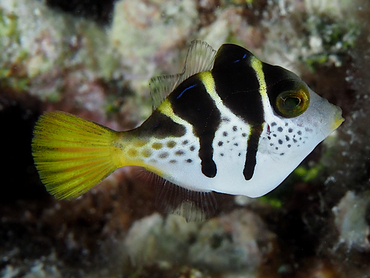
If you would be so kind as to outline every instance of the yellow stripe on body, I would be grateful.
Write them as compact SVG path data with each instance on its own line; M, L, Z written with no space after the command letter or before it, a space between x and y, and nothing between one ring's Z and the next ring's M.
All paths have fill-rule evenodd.
M188 129L192 130L193 128L191 124L180 117L176 115L172 108L171 102L167 99L165 99L157 109L158 111L172 119L174 122L184 126Z
M253 56L250 61L251 65L251 67L255 70L256 76L258 80L260 86L259 91L262 98L262 102L264 110L265 111L269 111L271 110L271 106L269 100L269 98L267 92L267 86L264 73L262 67L262 63L260 60Z
M216 104L216 105L223 102L216 92L215 88L215 84L214 79L211 72L209 71L204 71L206 72L201 72L198 74L199 78L205 86L206 90L211 97L215 100Z
M212 98L215 102L216 107L220 110L221 113L225 113L226 110L231 113L233 113L224 105L223 104L222 100L220 97L217 93L216 91L214 79L212 73L209 71L203 71L205 72L201 72L198 74L199 78L202 82L205 87L205 88L208 93Z

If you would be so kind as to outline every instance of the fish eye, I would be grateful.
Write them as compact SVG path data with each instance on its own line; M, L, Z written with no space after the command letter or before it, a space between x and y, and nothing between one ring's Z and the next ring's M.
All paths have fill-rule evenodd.
M306 111L309 105L310 100L308 91L306 87L301 87L297 90L289 91L285 91L279 94L276 99L276 112L281 116L288 118L296 117L300 115Z

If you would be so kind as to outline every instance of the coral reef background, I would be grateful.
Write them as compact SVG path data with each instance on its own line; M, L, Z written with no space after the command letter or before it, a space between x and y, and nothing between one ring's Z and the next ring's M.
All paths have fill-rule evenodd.
M64 277L272 277L306 278L323 277L370 277L370 272L370 98L370 3L365 0L335 0L331 1L305 0L178 0L174 1L84 0L0 0L0 145L2 151L0 209L0 277ZM346 120L342 126L319 146L276 190L259 199L217 194L219 206L216 216L204 222L187 222L179 216L162 214L155 204L155 192L150 186L141 182L134 168L121 169L79 199L59 202L47 194L37 175L31 155L32 129L39 115L45 111L62 110L93 120L117 130L131 129L141 123L152 111L148 81L156 75L180 73L190 41L194 39L204 40L216 49L224 42L237 43L249 49L262 60L288 68L299 75L319 94L341 107Z

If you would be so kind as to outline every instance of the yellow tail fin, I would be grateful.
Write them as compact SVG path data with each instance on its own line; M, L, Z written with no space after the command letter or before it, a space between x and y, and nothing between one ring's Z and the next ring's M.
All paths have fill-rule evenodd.
M79 117L63 112L49 112L41 116L34 129L34 137L32 143L32 150L35 163L42 181L45 185L47 190L58 199L71 199L84 193L101 181L119 167L117 163L117 155L120 149L114 144L118 137L118 133L105 127Z

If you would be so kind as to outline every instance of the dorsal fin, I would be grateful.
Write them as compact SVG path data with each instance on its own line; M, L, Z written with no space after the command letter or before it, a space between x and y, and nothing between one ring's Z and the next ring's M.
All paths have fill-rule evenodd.
M211 217L215 214L217 206L217 202L213 193L214 192L203 192L193 191L174 184L163 178L142 168L137 170L138 178L144 182L150 184L155 187L156 198L155 203L156 207L162 212L168 214L177 214L183 216L188 221L202 221Z
M180 74L175 74L177 75L168 75L160 76L152 78L149 85L150 87L150 92L152 100L152 106L153 112L162 102L174 89L180 76Z
M194 40L191 44L187 55L185 65L183 71L180 76L179 80L177 81L177 85L189 77L197 73L211 70L213 66L215 58L216 52L212 47L205 42L198 40Z
M191 44L186 58L185 65L183 70L181 74L162 76L156 77L151 79L150 84L150 89L153 103L152 105L154 111L162 102L178 85L189 77L195 74L203 71L207 71L212 69L216 53L216 51L209 45L205 42L198 40L194 40Z

